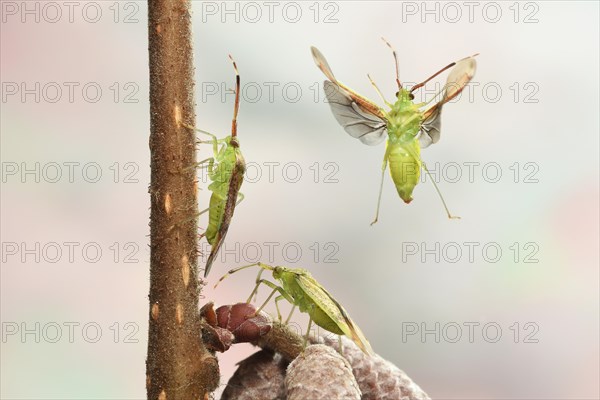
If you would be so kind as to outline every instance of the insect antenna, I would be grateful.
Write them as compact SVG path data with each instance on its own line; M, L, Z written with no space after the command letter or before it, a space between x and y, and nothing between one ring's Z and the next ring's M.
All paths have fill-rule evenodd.
M259 262L247 265L238 267L235 268L230 270L221 277L217 282L214 287L215 288L228 276L241 270L256 266L258 266L263 269L269 270L273 270L275 268L273 267Z
M382 37L382 39L386 44L392 51L395 63L396 76L396 80L398 87L399 91L400 89L401 91L402 87L399 77L399 64L396 51L386 39Z
M230 54L229 57L231 59L236 75L236 86L235 93L236 95L234 107L234 113L232 123L231 136L233 138L237 136L237 117L239 109L240 97L240 76L237 67L236 63Z
M422 87L428 82L446 70L456 65L456 62L452 62L428 78L424 81L418 84L411 88L410 93Z

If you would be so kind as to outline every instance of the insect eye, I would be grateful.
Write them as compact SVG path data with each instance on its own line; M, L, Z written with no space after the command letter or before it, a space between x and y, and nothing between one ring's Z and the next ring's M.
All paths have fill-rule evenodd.
M398 97L400 93L398 90L395 94L395 97Z
M414 94L413 93L409 93L409 98L410 100L414 100Z

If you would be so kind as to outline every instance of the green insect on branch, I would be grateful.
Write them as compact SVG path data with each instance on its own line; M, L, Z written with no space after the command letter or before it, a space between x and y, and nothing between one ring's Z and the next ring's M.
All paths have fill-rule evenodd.
M221 139L210 133L185 124L186 127L212 137L207 141L197 141L201 144L212 144L213 156L200 162L199 165L206 163L209 178L211 182L208 188L212 192L208 208L199 213L209 212L209 222L205 233L200 236L205 238L212 247L204 271L204 277L207 277L227 234L236 206L242 201L244 197L240 190L246 168L245 160L242 154L237 134L237 119L240 101L240 77L235 61L229 56L232 61L236 77L236 82L234 110L230 135Z

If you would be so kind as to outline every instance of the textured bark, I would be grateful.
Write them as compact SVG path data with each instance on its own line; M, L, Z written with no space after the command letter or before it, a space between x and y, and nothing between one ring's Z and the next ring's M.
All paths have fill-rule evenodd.
M200 317L198 311L199 288L197 260L197 192L195 171L196 153L195 132L184 127L182 123L194 126L193 73L191 36L190 3L186 0L148 0L149 19L150 115L151 182L149 191L151 200L150 236L151 258L150 262L149 327L146 385L148 399L202 399L218 386L219 372L216 358L206 350L200 339Z

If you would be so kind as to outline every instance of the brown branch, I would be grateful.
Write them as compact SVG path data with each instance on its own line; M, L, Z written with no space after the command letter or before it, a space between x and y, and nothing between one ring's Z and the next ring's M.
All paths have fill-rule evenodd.
M254 344L260 347L274 350L281 354L284 359L291 361L295 359L304 349L304 338L292 330L286 325L279 322L273 322L272 329L265 335L256 340Z
M216 358L206 350L200 339L200 318L198 312L199 294L197 256L197 206L195 168L196 157L194 132L182 126L182 122L194 126L193 73L191 38L190 3L186 0L148 0L149 19L150 114L151 118L150 149L151 153L151 175L150 194L151 198L150 241L151 248L149 329L146 386L148 399L202 399L218 385L219 373Z

